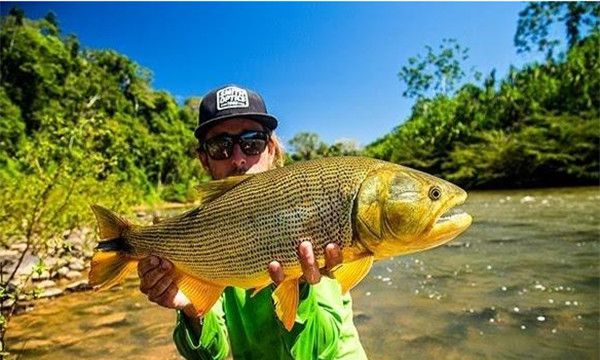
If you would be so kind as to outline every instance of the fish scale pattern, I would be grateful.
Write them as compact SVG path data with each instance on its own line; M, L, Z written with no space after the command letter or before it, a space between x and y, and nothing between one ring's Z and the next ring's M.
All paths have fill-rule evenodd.
M138 255L154 254L169 259L186 270L204 279L250 279L265 272L270 261L278 260L285 269L299 265L297 251L299 244L306 239L311 241L317 258L322 260L324 247L331 242L336 242L343 248L352 244L352 213L354 201L361 184L369 172L383 165L379 160L357 157L334 157L298 163L251 176L230 190L200 207L152 226L132 228L125 238Z

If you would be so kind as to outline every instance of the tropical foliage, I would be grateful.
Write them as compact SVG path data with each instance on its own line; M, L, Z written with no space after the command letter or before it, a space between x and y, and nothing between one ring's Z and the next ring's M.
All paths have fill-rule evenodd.
M290 156L288 156L288 162L308 160L331 156L349 156L358 155L361 153L361 149L358 143L352 139L339 139L331 145L327 145L324 141L322 141L318 134L309 132L302 132L295 135L288 143L291 147L292 152Z
M180 107L169 93L151 90L151 72L126 57L111 50L83 50L75 36L63 36L52 13L39 20L28 20L20 10L13 9L8 16L1 18L0 47L0 180L2 187L0 197L0 250L14 243L25 244L19 250L20 256L16 265L20 264L26 254L36 254L40 259L62 245L64 231L93 221L89 205L97 202L119 211L127 211L135 204L168 200L185 201L193 197L193 185L203 179L198 162L194 160L194 139L192 133L197 117L193 98ZM15 299L23 295L19 291L28 279L17 276L15 265L0 260L0 303L8 297ZM0 316L0 339L4 333L4 317ZM10 315L14 309L15 303L4 313ZM8 274L3 272L9 264L13 267Z
M27 19L18 10L14 10L2 20L1 45L0 122L0 176L34 178L38 181L57 178L55 188L59 188L73 180L79 184L96 181L96 185L87 184L85 194L111 191L113 200L129 204L145 200L184 200L188 198L190 185L198 181L199 168L193 157L194 140L191 132L196 122L195 110L190 106L179 106L169 93L151 90L151 72L126 57L111 50L83 50L75 36L62 36L55 17L51 12L45 19L35 21ZM19 181L17 191L23 189L23 181Z
M443 177L467 187L511 187L597 184L599 180L600 104L600 33L596 28L580 40L581 33L569 37L571 46L561 60L549 58L543 63L533 63L519 70L512 67L504 79L497 81L494 70L487 76L481 86L470 83L464 84L455 93L440 92L430 97L418 96L409 119L389 133L368 146L364 154L421 169ZM405 82L409 93L421 95L423 81L413 79ZM521 35L518 44L525 43L524 36L531 33L520 27ZM403 68L402 74L408 73L406 69L412 65L424 67L414 61ZM544 34L537 34L535 40L544 44ZM425 76L431 83L432 75L416 72L417 76ZM525 27L527 22L521 18L518 26ZM457 68L456 62L445 59L446 63L453 63L453 69ZM429 52L429 59L436 63L437 59ZM521 16L529 16L525 10Z

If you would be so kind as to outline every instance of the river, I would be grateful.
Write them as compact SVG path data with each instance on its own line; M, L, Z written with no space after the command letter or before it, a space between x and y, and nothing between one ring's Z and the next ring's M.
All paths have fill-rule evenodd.
M547 189L472 192L463 208L474 216L474 223L468 231L448 245L422 253L399 257L377 263L364 280L353 290L355 321L363 344L370 359L495 359L548 358L598 359L600 354L600 192L598 188ZM122 287L100 293L86 292L72 294L38 304L33 311L13 318L7 331L7 344L12 354L24 359L179 359L170 336L175 319L174 312L150 304L139 292L136 278L130 278Z

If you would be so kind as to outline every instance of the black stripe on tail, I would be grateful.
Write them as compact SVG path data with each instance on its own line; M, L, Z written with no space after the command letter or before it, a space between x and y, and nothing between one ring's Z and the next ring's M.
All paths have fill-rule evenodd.
M106 240L99 242L94 251L105 251L103 252L112 251L131 253L131 248L126 242L124 238L119 237L114 239Z

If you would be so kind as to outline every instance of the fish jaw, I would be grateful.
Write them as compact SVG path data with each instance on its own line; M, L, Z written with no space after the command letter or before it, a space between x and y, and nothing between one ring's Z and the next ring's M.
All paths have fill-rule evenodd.
M464 204L467 197L466 191L460 189L457 195L449 200L447 205L443 207L443 209L436 217L429 231L425 233L423 237L419 239L420 247L417 251L426 250L441 245L450 241L465 231L472 223L472 216L465 212L456 208L458 206Z

